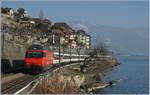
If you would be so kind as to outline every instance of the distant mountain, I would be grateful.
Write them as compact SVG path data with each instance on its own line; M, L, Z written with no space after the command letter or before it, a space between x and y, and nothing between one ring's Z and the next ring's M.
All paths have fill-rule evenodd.
M88 22L73 21L68 23L75 29L81 29L81 28L86 30L92 37L92 44L93 46L100 42L108 41L107 42L111 45L114 52L118 53L133 54L137 54L148 55L148 48L149 50L148 43L149 39L147 38L149 37L148 35L149 33L148 28L128 28L130 29L120 27L116 27L104 25L92 24Z

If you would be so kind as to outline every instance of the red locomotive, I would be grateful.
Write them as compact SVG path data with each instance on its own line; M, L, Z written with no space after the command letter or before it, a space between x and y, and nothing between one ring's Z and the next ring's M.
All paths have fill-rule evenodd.
M29 48L26 52L25 61L25 63L27 68L38 70L42 70L47 69L47 67L51 66L53 63L54 53L53 52L48 50L49 49L46 49L43 47L39 45L34 45L30 47Z

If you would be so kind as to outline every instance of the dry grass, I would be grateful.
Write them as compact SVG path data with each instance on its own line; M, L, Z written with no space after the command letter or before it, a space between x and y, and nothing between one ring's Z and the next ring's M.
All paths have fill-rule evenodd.
M57 79L45 79L40 82L40 83L32 93L35 94L74 94L78 93L78 89L79 90L77 86L72 82L61 82Z

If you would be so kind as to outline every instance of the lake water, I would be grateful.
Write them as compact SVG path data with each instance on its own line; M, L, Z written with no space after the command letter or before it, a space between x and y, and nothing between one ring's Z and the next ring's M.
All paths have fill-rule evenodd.
M119 61L122 64L112 70L111 73L108 74L105 78L108 80L116 80L121 79L121 81L114 86L105 88L100 90L96 91L96 93L103 94L148 94L149 92L149 64L148 57L136 56L132 57L134 56L127 56L129 57L125 56L127 57L118 57Z

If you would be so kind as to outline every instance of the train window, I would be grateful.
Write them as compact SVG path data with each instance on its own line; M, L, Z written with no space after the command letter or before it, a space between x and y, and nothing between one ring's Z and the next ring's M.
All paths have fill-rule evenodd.
M47 55L45 53L41 52L28 52L26 56L28 58L38 58L45 57Z

